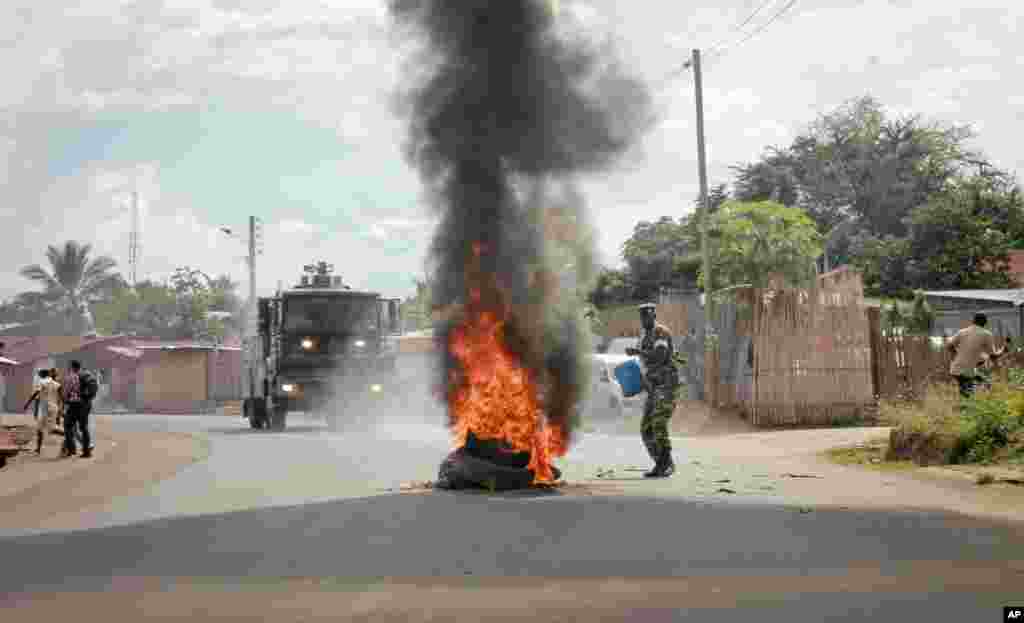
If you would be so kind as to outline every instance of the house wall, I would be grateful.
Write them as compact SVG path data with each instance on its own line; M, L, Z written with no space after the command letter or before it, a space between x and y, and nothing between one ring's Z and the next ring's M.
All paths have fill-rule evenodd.
M932 335L951 335L972 323L974 314L983 311L988 317L988 328L1000 336L1022 337L1021 308L1008 304L1000 304L996 302L967 299L957 299L927 296L927 301L935 311L935 323L932 331Z
M231 350L219 349L207 352L207 359L209 399L218 401L237 400L242 397L242 352L238 350Z
M0 412L7 410L6 405L6 396L8 381L7 376L13 372L15 366L0 364Z
M6 377L7 387L4 406L7 411L15 413L22 412L22 407L31 395L34 382L40 369L49 369L57 365L52 357L45 357L30 363L24 363L13 368L10 376Z
M208 398L208 350L161 350L153 349L144 351L140 373L141 381L138 385L141 394L139 403L143 411L163 413L193 413L202 409Z

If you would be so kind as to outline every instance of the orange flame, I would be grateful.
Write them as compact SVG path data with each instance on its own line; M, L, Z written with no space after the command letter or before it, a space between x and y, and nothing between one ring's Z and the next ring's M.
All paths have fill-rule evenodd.
M546 423L537 375L525 367L504 341L504 331L512 313L506 306L486 302L480 287L471 287L461 323L450 332L448 338L448 351L460 365L461 373L453 371L449 379L448 406L456 447L465 446L470 431L480 440L502 440L516 452L530 452L531 458L528 467L534 474L534 483L550 483L555 480L551 467L551 457L564 455L568 449L566 436L560 427ZM479 276L478 264L482 246L478 243L473 247L474 256L467 277Z

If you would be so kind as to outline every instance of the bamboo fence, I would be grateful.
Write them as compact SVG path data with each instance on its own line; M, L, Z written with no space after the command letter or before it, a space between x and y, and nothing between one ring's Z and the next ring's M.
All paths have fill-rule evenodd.
M872 378L871 334L864 306L862 285L858 274L851 271L805 289L793 288L775 290L751 289L747 295L753 350L754 388L743 407L753 425L768 427L831 425L867 418L874 410L875 402Z
M873 364L877 371L876 394L883 399L915 399L923 397L925 390L930 383L954 383L949 371L952 356L947 349L948 339L939 340L930 336L918 335L882 335L880 331L877 338L878 345L873 351ZM1024 367L1024 353L1012 353L998 361L994 367L994 376L1005 377L1007 368ZM1005 338L996 337L996 348L1004 348Z

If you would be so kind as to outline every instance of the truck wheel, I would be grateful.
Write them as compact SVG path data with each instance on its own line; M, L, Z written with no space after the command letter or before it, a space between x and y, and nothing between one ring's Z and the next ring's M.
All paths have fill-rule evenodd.
M250 421L254 429L263 429L268 428L269 422L266 400L265 398L252 398L252 415Z
M253 399L249 398L243 399L243 415L248 421L251 428L257 430L261 428L261 420L256 416L255 409L255 405Z

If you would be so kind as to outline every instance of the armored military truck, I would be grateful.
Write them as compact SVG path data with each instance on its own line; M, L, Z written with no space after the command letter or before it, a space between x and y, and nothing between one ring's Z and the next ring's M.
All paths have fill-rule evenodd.
M323 415L332 429L343 429L346 423L365 416L374 406L396 392L397 337L400 333L399 300L382 297L379 293L353 290L334 274L332 265L322 261L304 267L305 273L295 287L258 300L257 338L249 358L251 390L243 402L243 415L254 429L284 430L288 411L301 411Z

